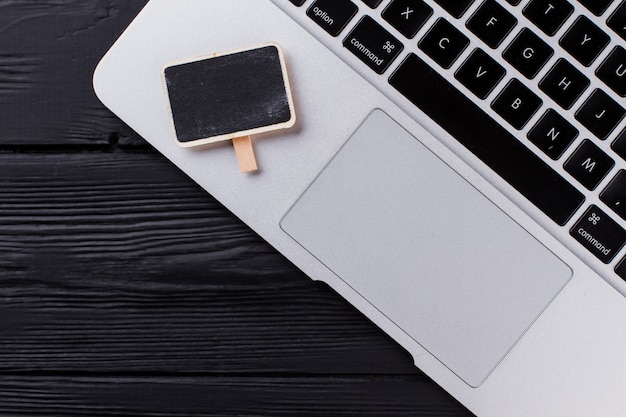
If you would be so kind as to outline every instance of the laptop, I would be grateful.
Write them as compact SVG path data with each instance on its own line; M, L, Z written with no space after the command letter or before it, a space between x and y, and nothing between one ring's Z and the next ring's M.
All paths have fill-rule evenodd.
M151 0L101 61L94 74L94 88L101 101L152 145L313 279L324 281L411 353L416 365L478 416L618 416L626 414L626 131L626 0ZM226 142L190 148L177 146L162 72L169 64L272 42L282 47L296 118L294 126L253 136L259 172L240 174L232 147Z

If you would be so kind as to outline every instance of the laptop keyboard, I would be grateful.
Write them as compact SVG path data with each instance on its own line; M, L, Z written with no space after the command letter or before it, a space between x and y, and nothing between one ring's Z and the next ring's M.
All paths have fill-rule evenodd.
M597 258L596 267L626 280L626 105L626 0L288 0L330 36L338 38L346 49L372 71L388 80L388 84L435 122L525 197L558 226L569 232L571 240Z

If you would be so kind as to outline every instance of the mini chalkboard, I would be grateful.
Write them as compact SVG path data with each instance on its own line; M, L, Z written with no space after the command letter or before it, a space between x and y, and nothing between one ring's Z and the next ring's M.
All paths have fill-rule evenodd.
M278 44L267 44L257 47L220 53L188 61L176 63L165 68L163 74L177 143L184 148L233 139L242 172L257 170L249 136L255 134L293 126L295 122L295 113L282 51Z

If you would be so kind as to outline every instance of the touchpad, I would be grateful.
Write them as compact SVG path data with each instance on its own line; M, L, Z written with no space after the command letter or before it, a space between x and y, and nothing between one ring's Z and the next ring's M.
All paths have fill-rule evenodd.
M526 231L386 114L376 109L367 118L280 222L283 230L470 386L477 387L482 383L573 275L571 269Z

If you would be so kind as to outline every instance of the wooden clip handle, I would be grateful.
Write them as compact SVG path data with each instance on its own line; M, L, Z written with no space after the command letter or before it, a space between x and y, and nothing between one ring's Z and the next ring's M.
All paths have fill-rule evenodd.
M251 138L249 135L244 137L236 138L232 139L241 173L253 172L257 170L257 165Z

